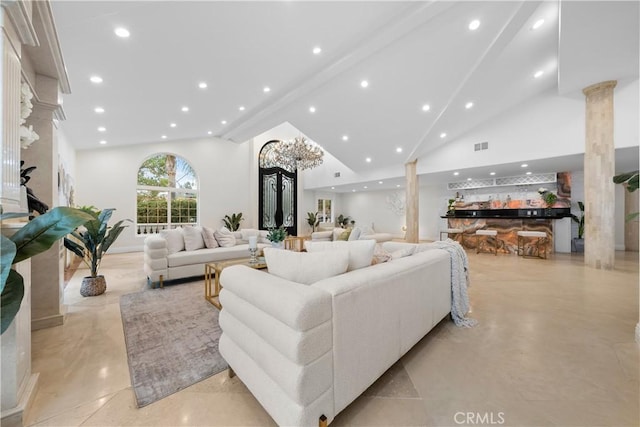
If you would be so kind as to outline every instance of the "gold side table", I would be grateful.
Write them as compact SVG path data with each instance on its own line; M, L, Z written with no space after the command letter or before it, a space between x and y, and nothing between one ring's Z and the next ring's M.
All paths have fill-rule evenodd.
M304 241L312 239L311 236L287 236L284 241L284 248L287 250L291 250L296 252L300 252L304 250Z
M205 264L205 279L204 283L205 291L205 299L217 308L222 310L222 307L219 301L219 294L221 290L220 279L220 275L223 269L229 266L236 265L244 265L256 269L266 269L267 265L264 261L253 264L249 264L249 258L230 260L208 263ZM213 287L212 284L212 278L213 280Z

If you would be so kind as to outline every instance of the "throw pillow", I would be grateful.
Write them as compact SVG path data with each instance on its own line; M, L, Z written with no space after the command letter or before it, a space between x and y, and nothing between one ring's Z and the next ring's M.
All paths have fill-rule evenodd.
M167 242L167 250L169 255L184 250L185 246L182 228L176 228L174 229L164 230L160 231L160 236L164 238Z
M348 230L345 230L345 229L337 227L338 228L334 228L333 231L332 240L335 241L339 240L339 236L344 232Z
M348 251L348 271L350 271L369 266L372 264L373 254L375 249L376 241L374 240L358 240L349 242L340 241L330 242L308 241L305 242L305 247L308 252L322 252L340 250L346 248Z
M346 272L348 264L348 251L344 249L331 251L311 253L297 252L266 247L264 253L269 273L287 280L302 284L309 285L326 278L335 276Z
M348 241L352 241L357 240L360 238L361 234L361 229L358 227L352 229L348 239Z
M234 236L235 240L235 245L244 244L248 244L248 240L243 239L243 237L241 231L231 231L231 234Z
M408 247L401 249L395 251L391 253L391 260L393 260L401 258L412 255L415 251L415 247L413 245L412 247Z
M337 240L342 241L348 241L350 236L351 232L350 230L347 230L343 232L338 236Z
M185 251L191 251L204 248L205 244L202 235L202 228L197 226L192 226L183 228L183 235L185 247Z
M204 242L206 248L216 248L220 246L214 236L214 231L212 228L206 227L202 227L203 231L202 230L202 234Z
M254 236L258 237L259 235L259 230L255 229L241 229L240 231L242 240L244 240L248 241L250 237Z
M259 230L258 237L258 243L270 244L271 242L267 239L268 231L266 230Z
M386 262L390 260L391 258L391 254L384 250L381 245L375 245L375 248L373 257L372 264L378 264Z
M231 247L236 245L236 239L232 232L225 227L220 228L222 229L214 231L214 236L218 243L222 247Z

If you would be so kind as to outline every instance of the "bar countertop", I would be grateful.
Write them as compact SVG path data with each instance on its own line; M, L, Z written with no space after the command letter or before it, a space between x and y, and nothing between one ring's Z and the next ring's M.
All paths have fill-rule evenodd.
M456 210L451 214L444 215L440 218L451 219L472 219L481 218L504 219L561 219L567 217L571 217L570 208L552 208L550 215L548 209L542 209L539 208L535 209L477 209L479 210L463 209Z

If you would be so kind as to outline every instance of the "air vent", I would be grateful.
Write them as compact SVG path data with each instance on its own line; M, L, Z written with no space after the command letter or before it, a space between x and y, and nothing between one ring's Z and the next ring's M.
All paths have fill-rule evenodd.
M340 176L340 172L335 172L334 175L335 178L339 178Z
M482 143L478 143L474 144L474 151L479 151L488 149L488 142L480 142Z

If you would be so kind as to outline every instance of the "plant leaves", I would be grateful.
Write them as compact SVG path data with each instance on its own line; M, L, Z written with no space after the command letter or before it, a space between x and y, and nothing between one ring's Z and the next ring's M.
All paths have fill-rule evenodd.
M16 253L16 247L13 241L5 236L0 234L0 291L1 293L4 289L8 275Z
M6 285L0 296L0 334L4 333L6 329L10 326L20 308L21 302L24 296L24 286L23 277L15 270L11 269L8 275Z
M632 177L637 176L640 171L636 170L636 171L629 172L620 174L613 177L613 182L617 184L620 184L625 182L631 179Z
M626 222L631 221L639 217L640 216L640 212L633 212L635 213L631 213L626 216Z
M16 244L16 255L14 261L16 263L45 251L51 247L53 243L71 232L81 225L92 219L92 216L77 209L65 207L55 207L50 211L35 218L15 233L10 239Z
M71 251L76 255L81 258L84 258L84 247L76 242L72 240L65 237L64 240L64 247Z

